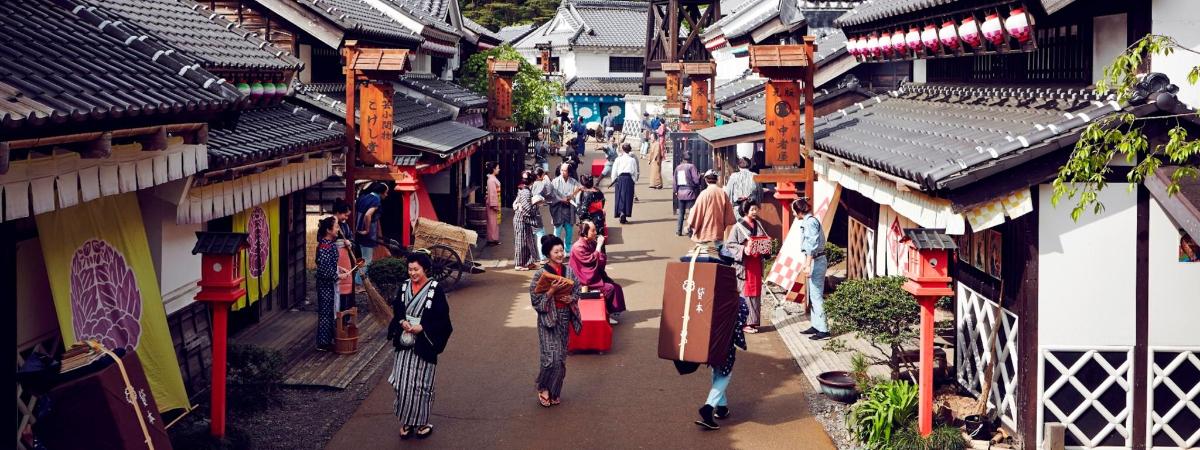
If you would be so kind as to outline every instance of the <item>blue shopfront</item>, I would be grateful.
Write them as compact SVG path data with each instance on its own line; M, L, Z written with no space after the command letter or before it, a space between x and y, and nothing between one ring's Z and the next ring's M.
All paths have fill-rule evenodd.
M590 95L568 94L567 99L572 111L572 117L582 117L585 123L600 122L605 115L614 115L616 127L620 128L624 121L624 112L625 104L623 96L607 95Z

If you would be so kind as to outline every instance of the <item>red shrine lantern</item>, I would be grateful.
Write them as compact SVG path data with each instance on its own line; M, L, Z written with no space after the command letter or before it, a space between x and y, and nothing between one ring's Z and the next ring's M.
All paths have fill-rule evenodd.
M930 24L924 28L921 34L921 41L925 49L929 53L933 53L939 51L941 47L941 43L938 36L937 26Z
M197 242L191 254L201 254L202 274L198 284L201 288L195 297L196 301L207 303L212 314L212 344L210 426L210 433L214 436L221 437L225 436L226 364L227 321L230 305L245 295L246 291L242 284L244 279L242 271L238 270L241 255L248 246L246 233L213 232L196 232Z
M880 40L878 36L873 33L868 40L867 49L871 57L876 57L880 56L881 52L880 44Z
M1019 42L1023 44L1029 41L1032 37L1032 22L1029 14L1022 8L1019 7L1012 10L1009 17L1006 19L1004 24L1009 34L1016 38Z
M956 51L959 47L959 40L954 21L947 21L942 26L939 32L940 43L945 46L947 51Z
M979 28L973 17L967 17L958 28L958 32L959 36L963 42L973 48L979 48L982 44Z
M915 53L920 52L923 45L921 39L920 33L917 28L914 26L910 28L905 37L906 43L908 48Z
M944 233L944 229L918 229L903 229L905 237L902 242L908 247L909 256L905 274L909 280L904 285L904 289L915 296L920 306L920 363L918 387L918 431L923 436L928 436L932 430L933 402L934 306L938 297L954 295L954 291L948 285L952 281L948 273L948 264L951 252L957 248L954 240Z
M989 14L982 25L981 30L984 37L994 45L1000 45L1004 40L1004 35L1001 21L998 14Z

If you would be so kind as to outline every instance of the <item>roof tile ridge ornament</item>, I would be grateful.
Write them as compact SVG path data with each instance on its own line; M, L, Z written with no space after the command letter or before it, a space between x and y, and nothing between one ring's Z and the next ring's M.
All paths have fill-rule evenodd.
M174 53L173 49L145 35L140 35L119 20L114 21L106 19L97 13L98 7L75 3L70 0L52 0L56 5L70 12L84 22L97 27L100 32L123 43L127 47L136 52L141 54L152 62L159 64L200 87L231 101L249 101L247 97L223 79L195 65L189 65ZM204 100L203 104L211 107L219 106Z

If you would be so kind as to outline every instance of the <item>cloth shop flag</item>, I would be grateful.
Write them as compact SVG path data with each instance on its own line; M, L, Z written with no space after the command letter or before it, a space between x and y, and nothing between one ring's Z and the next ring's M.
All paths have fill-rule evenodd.
M84 340L97 340L111 349L137 350L160 412L189 406L173 345L136 194L127 193L103 197L71 207L38 215L36 219L55 307L64 342L69 343Z
M248 233L247 241L248 247L244 256L241 260L241 270L245 279L244 284L247 294L232 305L232 310L236 311L246 307L262 299L277 287L279 280L279 271L278 250L280 246L280 201L276 198L238 213L233 217L233 232Z

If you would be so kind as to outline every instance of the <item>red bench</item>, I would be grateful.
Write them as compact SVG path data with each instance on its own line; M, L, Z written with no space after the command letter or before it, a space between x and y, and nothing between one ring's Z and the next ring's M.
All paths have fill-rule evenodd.
M605 305L603 299L579 299L579 308L583 324L582 333L578 334L571 328L568 344L568 351L572 352L585 351L593 351L602 353L610 351L612 346L612 326L608 323Z

